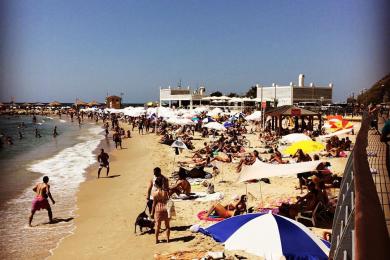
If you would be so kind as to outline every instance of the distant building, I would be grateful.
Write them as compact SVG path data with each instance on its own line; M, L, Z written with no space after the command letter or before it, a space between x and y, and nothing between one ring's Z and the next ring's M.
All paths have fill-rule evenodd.
M117 96L108 96L106 99L106 107L109 108L120 109L121 107L121 97Z
M176 107L188 106L191 110L195 105L201 105L202 98L206 97L206 90L204 86L200 86L197 90L192 91L190 87L184 88L180 87L180 86L172 88L170 86L167 88L160 88L160 106L167 103L169 107L176 104Z
M332 98L333 84L331 83L327 86L317 86L313 83L310 83L308 87L304 85L304 75L300 73L297 86L291 82L286 86L280 86L273 83L271 87L267 87L261 86L257 84L257 99L263 100L276 99L278 106L288 105L292 105L297 104L301 102L313 102L319 104L319 105L332 103Z

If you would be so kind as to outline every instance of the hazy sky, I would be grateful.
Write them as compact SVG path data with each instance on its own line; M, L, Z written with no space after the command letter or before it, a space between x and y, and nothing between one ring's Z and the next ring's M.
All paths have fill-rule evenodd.
M298 73L305 73L307 83L313 82L319 85L326 85L330 82L334 83L334 101L343 100L353 92L358 93L360 89L367 88L390 71L385 48L390 46L389 29L385 24L386 9L383 1L356 0L352 1L286 1L105 1L1 0L1 33L0 80L1 84L0 101L10 101L14 95L16 102L47 102L55 100L71 103L77 97L87 101L94 100L103 101L107 93L119 95L123 91L125 102L142 102L158 99L159 86L176 85L181 78L183 86L196 87L201 84L205 84L207 91L244 92L252 85L258 83L264 85L297 83Z

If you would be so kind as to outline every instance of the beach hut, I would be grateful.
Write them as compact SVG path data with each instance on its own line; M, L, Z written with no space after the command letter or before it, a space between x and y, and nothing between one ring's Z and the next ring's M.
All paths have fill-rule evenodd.
M322 122L322 117L320 113L318 113L291 105L284 105L286 106L277 107L265 112L265 117L271 117L271 129L278 131L279 134L281 134L283 130L282 121L287 118L292 118L294 123L294 131L298 131L299 128L303 130L313 130L314 118L317 118L319 122L319 129L321 128ZM308 120L308 123L305 121Z
M107 108L111 108L120 109L121 107L121 101L122 101L121 97L117 96L108 96L106 99L106 106Z
M61 103L57 101L52 101L54 102L50 102L48 105L51 107L57 107L61 106Z
M87 106L92 107L101 105L95 100L92 101L87 104Z
M75 105L76 107L87 106L87 103L79 99L76 99Z

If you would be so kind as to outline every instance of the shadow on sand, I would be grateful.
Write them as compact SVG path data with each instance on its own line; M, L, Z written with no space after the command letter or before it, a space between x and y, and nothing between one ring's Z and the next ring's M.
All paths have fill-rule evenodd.
M121 176L120 174L118 174L116 175L103 176L99 178L115 178Z

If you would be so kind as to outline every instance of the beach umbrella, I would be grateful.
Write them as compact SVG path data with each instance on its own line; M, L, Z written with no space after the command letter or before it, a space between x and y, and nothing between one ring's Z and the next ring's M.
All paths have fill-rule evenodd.
M182 142L182 141L178 139L179 140L175 140L172 144L171 147L176 148L184 149L188 149L184 142Z
M206 117L208 118L205 118L201 121L204 123L215 122L215 120L210 117Z
M343 119L341 120L333 121L329 121L330 125L330 130L334 132L346 129L351 129L353 128L353 124L348 121L349 120Z
M223 125L217 122L211 122L204 125L204 127L211 129L213 129L219 131L225 131L226 129Z
M260 111L256 111L254 112L250 115L249 115L244 118L248 121L261 121L262 119L262 112Z
M295 142L307 140L311 140L312 139L308 136L304 134L300 133L292 133L294 134L289 134L282 137L280 141L283 143L290 143L290 144Z
M230 122L226 122L222 125L226 128L233 127L234 125L234 124Z
M299 149L303 149L301 150L305 153L309 153L318 152L324 149L325 148L324 144L323 144L319 142L309 140L305 140L303 141L295 142L295 143L285 149L283 152L286 154L294 155L297 151Z
M76 99L75 105L78 106L86 106L87 104L87 103L79 99Z
M52 107L56 107L61 106L61 103L57 101L52 101L54 102L50 102L48 105Z
M94 100L92 101L87 104L89 107L97 106L100 104L96 101Z
M256 213L250 214L235 216L214 224L207 228L199 228L199 232L212 237L216 241L224 244L226 250L241 250L268 259L281 259L283 256L288 259L313 259L324 260L328 258L330 244L317 237L306 227L300 223L291 219L278 215L274 215L270 213Z

